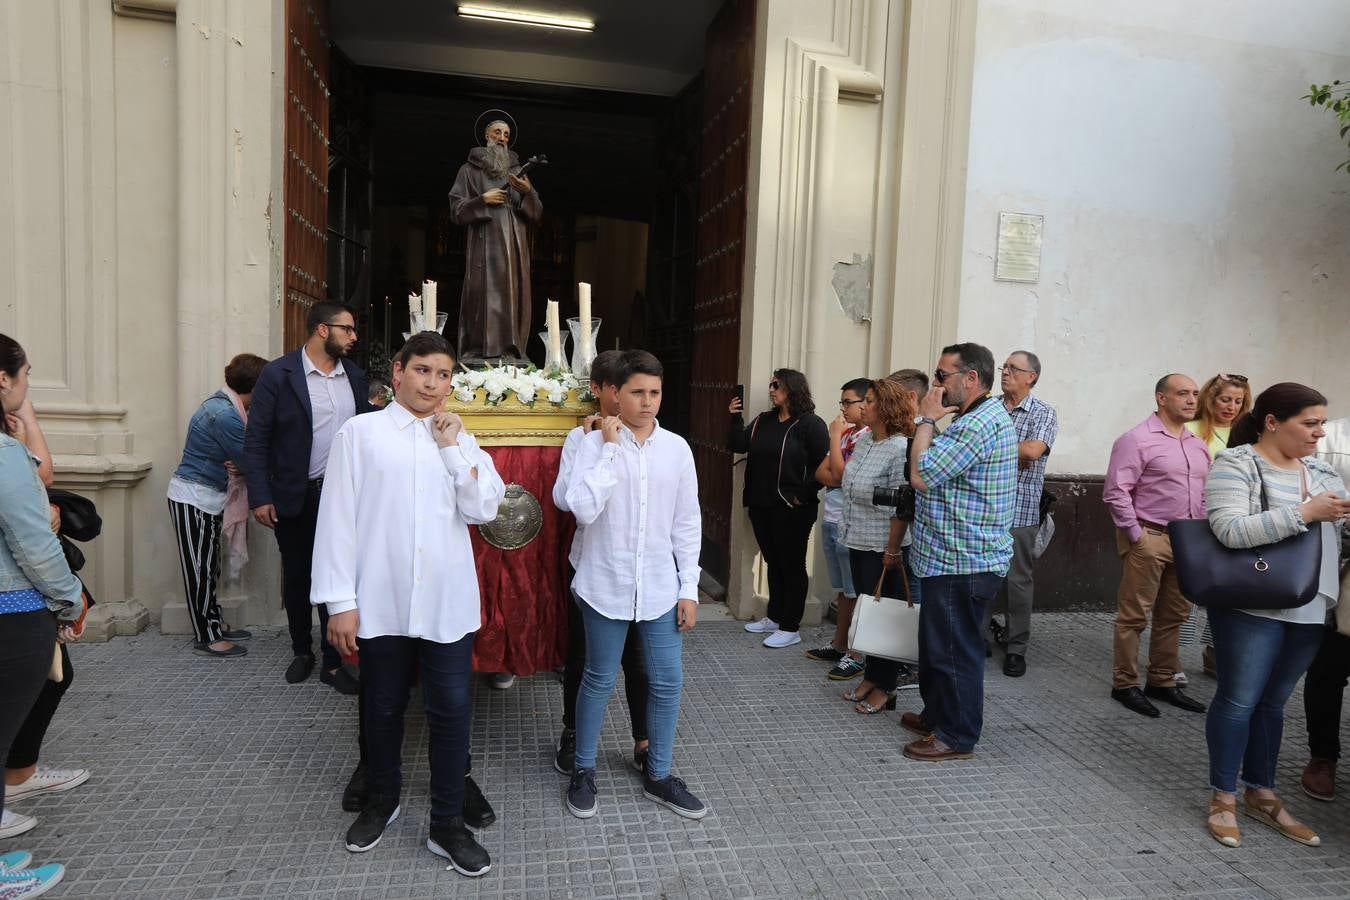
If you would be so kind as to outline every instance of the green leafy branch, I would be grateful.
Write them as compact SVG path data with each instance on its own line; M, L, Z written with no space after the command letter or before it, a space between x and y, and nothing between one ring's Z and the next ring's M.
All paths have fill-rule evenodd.
M1339 136L1344 141L1350 133L1350 85L1344 84L1338 79L1329 84L1317 85L1310 85L1310 93L1300 99L1308 100L1311 106L1327 108L1336 115L1340 124ZM1345 169L1350 174L1350 159L1345 159L1336 169Z

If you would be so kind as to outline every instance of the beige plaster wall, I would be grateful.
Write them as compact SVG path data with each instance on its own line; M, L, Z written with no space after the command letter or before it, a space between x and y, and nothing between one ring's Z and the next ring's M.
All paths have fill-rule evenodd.
M1280 380L1304 381L1330 396L1333 416L1350 412L1350 382L1344 375L1345 346L1350 342L1350 272L1343 247L1350 230L1350 178L1332 169L1347 156L1333 117L1298 100L1311 83L1347 77L1350 67L1350 18L1343 3L1306 0L1285 3L1143 0L1129 4L1088 4L1063 0L981 0L972 117L960 328L961 338L988 343L999 357L1020 346L1038 351L1046 368L1041 396L1058 407L1062 429L1049 466L1059 472L1103 473L1113 438L1151 411L1153 381L1168 371L1185 371L1201 381L1219 371L1248 374L1258 389ZM1045 215L1041 276L1035 285L993 281L998 211Z

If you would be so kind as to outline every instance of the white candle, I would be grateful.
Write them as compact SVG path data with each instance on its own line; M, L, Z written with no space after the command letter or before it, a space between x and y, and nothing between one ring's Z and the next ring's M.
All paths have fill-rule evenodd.
M409 292L408 303L410 318L410 330L416 330L416 323L422 312L422 300L417 294Z
M580 282L578 286L579 320L579 333L576 355L579 360L586 361L591 357L593 351L592 342L591 309L591 287L590 283Z
M549 299L547 303L547 312L546 321L548 332L548 358L546 362L546 367L560 366L562 358L559 324L559 305L557 301Z
M436 282L427 279L423 285L423 304L424 330L436 331L437 302L436 297Z

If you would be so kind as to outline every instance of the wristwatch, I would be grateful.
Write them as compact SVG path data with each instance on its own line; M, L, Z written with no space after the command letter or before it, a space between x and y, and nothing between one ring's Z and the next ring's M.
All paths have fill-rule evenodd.
M919 415L914 417L913 424L917 427L926 424L936 426L936 420L930 417Z

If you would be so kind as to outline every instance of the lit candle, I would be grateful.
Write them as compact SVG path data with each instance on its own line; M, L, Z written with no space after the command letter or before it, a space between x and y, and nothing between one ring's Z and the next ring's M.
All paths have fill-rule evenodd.
M591 287L590 283L580 282L578 286L579 320L579 333L578 341L579 345L576 351L576 356L582 366L593 354L591 316Z
M420 297L416 294L410 292L408 299L409 317L410 315L409 330L414 333L419 330L418 325L422 312L422 302Z
M559 324L559 305L557 301L549 299L547 303L547 314L546 321L548 332L548 358L546 362L546 368L560 367L562 358Z
M427 279L423 285L423 302L424 330L436 331L437 315L436 282Z

